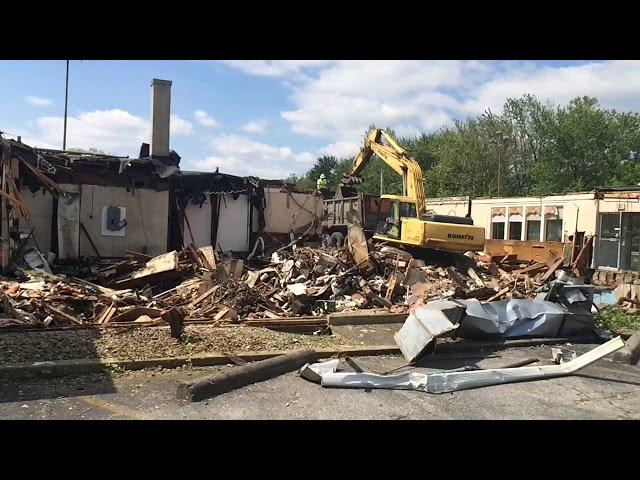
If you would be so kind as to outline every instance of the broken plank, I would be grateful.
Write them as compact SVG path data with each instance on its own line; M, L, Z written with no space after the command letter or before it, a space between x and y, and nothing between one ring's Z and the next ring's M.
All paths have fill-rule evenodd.
M214 317L214 321L216 321L220 320L230 313L231 309L229 307L225 307L217 313Z
M560 257L552 266L540 279L540 281L544 283L545 282L554 274L557 269L561 267L564 262L564 257Z
M520 274L529 272L533 272L547 268L547 265L543 263L536 263L534 264L524 268L512 271L512 273L516 274Z
M214 293L216 292L220 285L216 285L211 288L202 294L200 295L192 302L190 306L194 307L210 296Z
M129 250L125 250L125 253L129 256L137 260L147 262L153 259L153 257L152 256L137 252Z
M216 270L216 265L215 254L212 246L210 245L208 246L199 248L197 251L203 258L203 262L206 269L207 267L210 271L215 272Z
M81 325L82 323L83 322L70 315L46 303L42 303L45 310L51 312L72 322Z
M510 287L506 287L502 289L501 290L491 297L486 300L489 302L494 301L499 299L503 296L510 291L511 288Z
M106 324L110 322L115 314L117 313L117 308L113 305L109 306L107 310L104 315L100 318L98 323L102 324Z
M502 263L512 261L517 259L517 255L515 254L506 254L506 255L497 261L497 263Z
M134 273L131 277L131 279L137 279L168 271L176 270L178 266L178 255L175 250L155 257L147 262L144 268Z
M407 319L408 315L407 313L391 313L386 310L361 310L341 312L332 313L328 315L328 320L331 325L350 325L377 324L402 323Z
M468 267L468 274L479 288L482 288L486 286L482 279L481 279L472 267Z
M156 318L161 316L161 310L153 308L141 307L134 307L122 313L116 317L112 318L111 322L128 321L132 321L138 318L139 316L146 315L152 318Z

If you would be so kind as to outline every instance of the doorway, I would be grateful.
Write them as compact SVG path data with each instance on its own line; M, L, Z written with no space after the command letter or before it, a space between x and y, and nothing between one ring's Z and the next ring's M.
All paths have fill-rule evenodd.
M640 271L640 213L606 213L600 214L600 233L598 243L598 266L618 270Z

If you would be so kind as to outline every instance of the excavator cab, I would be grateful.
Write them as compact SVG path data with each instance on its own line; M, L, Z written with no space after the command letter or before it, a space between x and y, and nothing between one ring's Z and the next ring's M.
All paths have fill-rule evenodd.
M416 203L407 198L390 195L383 195L381 198L380 217L376 230L376 234L389 237L393 239L401 239L402 218L417 218L417 208Z

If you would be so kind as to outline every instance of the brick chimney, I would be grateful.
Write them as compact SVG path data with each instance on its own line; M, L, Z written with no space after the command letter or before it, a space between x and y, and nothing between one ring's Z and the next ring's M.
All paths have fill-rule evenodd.
M167 80L153 79L151 86L152 90L151 138L150 149L150 156L157 158L169 158L170 148L169 142L170 138L170 117L171 95L171 88L172 82Z

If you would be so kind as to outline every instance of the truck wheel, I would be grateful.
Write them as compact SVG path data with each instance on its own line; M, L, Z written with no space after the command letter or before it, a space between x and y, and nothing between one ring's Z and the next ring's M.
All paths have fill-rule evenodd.
M335 232L331 235L330 240L330 244L333 245L335 244L339 249L343 246L344 238L343 234L340 232Z
M330 247L331 245L331 239L330 235L326 234L324 236L323 234L321 241L321 245L324 247Z

